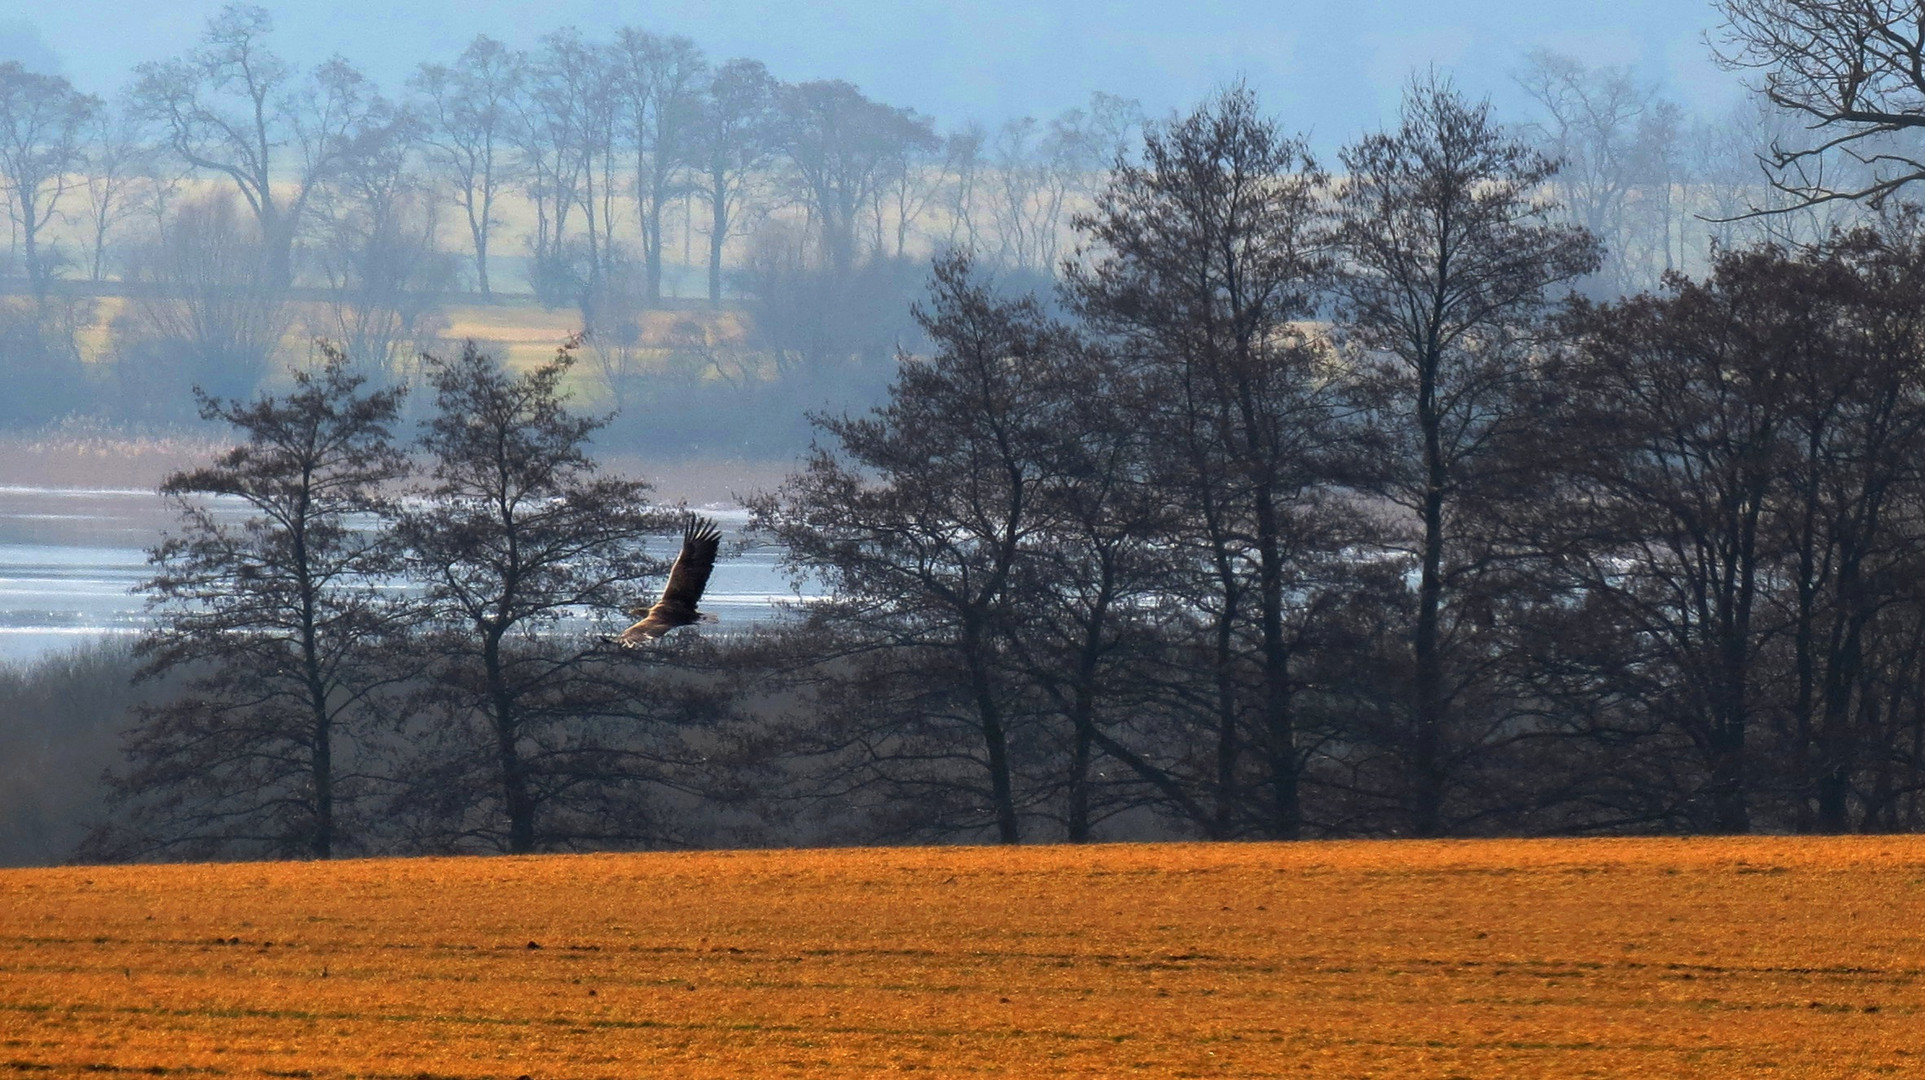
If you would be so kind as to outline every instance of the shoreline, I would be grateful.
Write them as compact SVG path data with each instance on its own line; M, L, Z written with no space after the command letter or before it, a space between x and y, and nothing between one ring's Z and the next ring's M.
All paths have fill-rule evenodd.
M40 432L0 434L0 486L117 491L154 491L165 477L175 472L209 463L232 443L194 433L134 436L77 427ZM667 504L685 503L693 507L740 506L752 493L776 487L795 466L795 462L713 458L666 462L652 461L638 454L622 452L599 458L607 474L648 480L656 501Z

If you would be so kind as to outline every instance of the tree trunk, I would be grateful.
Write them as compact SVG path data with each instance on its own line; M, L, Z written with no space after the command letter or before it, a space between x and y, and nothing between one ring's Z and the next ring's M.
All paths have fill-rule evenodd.
M1417 618L1413 642L1415 687L1414 718L1410 765L1412 828L1415 835L1426 837L1440 836L1445 831L1443 809L1446 781L1443 759L1443 664L1440 652L1440 620L1442 596L1443 518L1444 489L1447 479L1441 444L1441 419L1435 407L1435 360L1427 361L1420 377L1418 417L1424 440L1425 485L1420 510L1420 524L1423 529Z
M1740 718L1720 722L1711 730L1711 776L1708 788L1711 810L1711 831L1722 834L1743 834L1750 830L1746 787L1747 781L1744 756L1745 724Z
M312 751L312 771L314 787L314 822L310 853L316 859L332 858L334 835L331 749L331 724L323 709L315 730Z
M647 299L651 305L658 305L662 295L662 252L663 242L661 220L663 198L659 187L651 190L644 237L645 245Z
M1271 832L1275 839L1297 839L1301 830L1298 766L1294 733L1293 692L1289 670L1289 651L1282 628L1283 588L1282 552L1278 518L1272 494L1265 485L1259 487L1256 498L1264 685L1264 719L1272 792Z
M1234 600L1230 600L1216 624L1216 746L1215 750L1216 794L1213 818L1209 828L1209 837L1214 840L1229 839L1235 832L1235 807L1240 794L1237 774L1240 754L1240 740L1237 728L1237 699L1234 668L1233 631Z
M989 771L999 843L1015 844L1020 842L1019 823L1015 812L1006 738L1001 713L988 668L980 626L972 621L963 627L963 641L972 693L976 702Z
M22 238L24 249L24 261L31 290L37 306L44 308L49 286L48 275L40 259L37 231L30 191L23 190L19 196L23 214Z
M488 271L488 231L484 224L475 220L471 217L470 221L473 240L478 289L484 301L493 302Z
M496 734L498 763L503 787L504 805L509 821L509 852L516 854L526 854L535 851L534 802L529 788L526 765L519 752L518 725L515 721L513 701L505 688L500 656L498 636L492 636L484 647L484 661L490 700L491 718Z
M273 289L287 289L292 283L292 259L293 229L288 216L264 201L258 216L265 252L264 276Z
M1865 603L1860 594L1859 568L1857 558L1846 558L1840 565L1835 593L1845 624L1828 658L1824 690L1823 724L1818 736L1822 766L1817 787L1817 828L1822 833L1839 834L1850 831L1849 797L1858 757L1854 728L1854 705L1863 662L1863 626L1869 615L1860 613Z
M1070 770L1067 821L1067 840L1072 843L1086 843L1090 838L1090 773L1094 729L1090 696L1085 688L1079 688L1073 711L1074 737Z
M1078 658L1076 687L1070 708L1074 739L1071 767L1067 835L1072 843L1088 842L1090 835L1090 769L1096 735L1095 719L1098 677L1108 610L1114 598L1115 564L1106 552L1101 558L1102 585L1092 604Z
M726 175L718 170L711 173L711 193L712 223L709 239L708 280L708 296L711 307L719 307L722 299L722 276L723 252L728 230L728 214L725 182Z

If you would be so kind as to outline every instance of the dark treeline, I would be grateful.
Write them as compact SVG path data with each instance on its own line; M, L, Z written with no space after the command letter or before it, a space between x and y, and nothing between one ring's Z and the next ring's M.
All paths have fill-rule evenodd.
M721 635L686 630L638 653L598 641L662 574L644 542L675 526L636 483L601 476L584 449L598 422L564 406L560 378L574 356L516 375L475 349L427 363L432 397L411 443L400 426L402 391L369 383L339 351L280 396L202 402L245 438L216 464L169 480L183 524L155 553L156 630L141 645L150 691L110 780L110 806L80 851L87 859L557 849L728 843L1897 830L1925 821L1925 222L1906 209L1799 250L1765 244L1718 252L1706 274L1620 300L1589 301L1571 290L1601 263L1599 243L1543 197L1558 166L1443 82L1414 83L1397 127L1346 147L1334 181L1239 88L1146 133L1139 160L1122 165L1075 223L1083 239L1053 297L1024 293L961 253L939 259L917 317L931 348L907 357L875 409L814 417L818 445L782 486L753 499L754 526L826 593L791 620ZM244 526L209 512L208 494L246 503Z
M1599 264L1595 238L1555 216L1540 195L1555 166L1442 84L1416 85L1397 128L1350 146L1332 183L1239 90L1152 134L1078 223L1088 241L1062 287L1062 319L996 293L964 258L941 262L922 320L934 345L871 415L821 421L822 442L802 471L756 504L758 521L833 592L797 640L813 685L799 789L858 804L880 836L1088 839L1115 817L1211 838L1584 832L1911 829L1921 826L1925 540L1925 231L1908 211L1797 252L1768 245L1719 252L1706 275L1618 301L1548 303Z

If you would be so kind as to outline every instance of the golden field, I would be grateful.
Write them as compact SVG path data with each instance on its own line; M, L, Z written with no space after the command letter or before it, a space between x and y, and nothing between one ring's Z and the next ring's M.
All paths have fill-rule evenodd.
M908 849L491 858L0 871L0 1073L27 1076L121 1073L302 1077L633 1077L939 1075L1394 1077L1826 1077L1925 1074L1925 838L1499 841Z
M463 340L474 339L513 368L526 369L551 359L560 345L581 329L581 316L574 307L546 308L526 300L505 300L497 304L451 303L442 308L436 334L443 352L458 351ZM732 309L713 311L699 306L639 312L640 350L644 363L655 362L677 346L678 339L705 332L714 340L742 352L746 328L740 312ZM123 297L105 296L88 299L75 335L83 362L105 362L113 356L114 343L113 322L128 310L130 302ZM294 304L288 330L281 342L279 358L283 364L309 357L315 339L335 337L326 306L312 301ZM590 394L601 392L585 369L577 379Z

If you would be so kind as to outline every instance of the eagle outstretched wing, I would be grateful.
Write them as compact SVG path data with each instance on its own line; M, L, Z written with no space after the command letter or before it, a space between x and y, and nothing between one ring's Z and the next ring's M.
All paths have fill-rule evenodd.
M691 514L685 524L681 550L672 568L660 599L649 609L644 617L614 639L623 648L639 648L655 641L674 628L699 622L704 617L697 606L718 557L721 533L714 521Z

